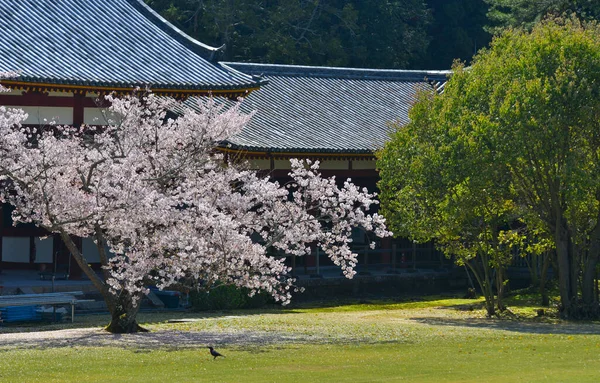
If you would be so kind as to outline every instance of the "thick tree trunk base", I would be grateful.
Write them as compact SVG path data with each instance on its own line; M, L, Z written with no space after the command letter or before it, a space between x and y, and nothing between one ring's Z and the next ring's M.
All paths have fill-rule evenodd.
M559 308L560 315L562 319L577 320L596 320L600 319L600 304L597 302L588 304L581 302L572 302L568 310L566 310L562 307Z
M110 301L109 310L111 314L111 321L105 329L112 333L129 333L148 332L148 330L140 326L136 320L139 308L140 297L134 297L124 293L116 297L115 301Z
M104 329L111 333L118 334L129 333L148 332L150 331L142 327L135 321L129 321L118 318L113 318L110 324Z
M550 305L550 300L548 295L546 292L542 292L541 295L541 305L545 307L549 307Z
M497 315L495 304L491 303L493 304L486 303L485 307L486 311L486 316L489 318L496 317Z

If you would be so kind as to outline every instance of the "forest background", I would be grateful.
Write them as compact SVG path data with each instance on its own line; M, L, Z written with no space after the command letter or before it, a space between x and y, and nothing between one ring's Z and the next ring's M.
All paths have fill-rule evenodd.
M468 63L478 50L488 45L495 33L512 26L529 28L548 14L576 13L581 19L598 19L600 15L600 0L331 0L145 0L151 7L189 35L204 43L214 46L226 45L219 60L281 64L404 69L449 69L456 58Z

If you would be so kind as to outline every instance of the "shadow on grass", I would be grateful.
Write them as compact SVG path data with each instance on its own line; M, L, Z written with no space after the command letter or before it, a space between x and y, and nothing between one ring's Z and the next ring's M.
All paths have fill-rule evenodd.
M486 329L523 333L534 334L558 334L581 335L600 335L600 323L592 323L588 322L584 323L567 322L553 323L545 323L532 320L527 321L517 320L496 319L492 318L488 319L484 318L451 318L429 317L418 317L410 319L416 322L434 326L449 326Z
M258 315L299 314L314 310L318 311L337 312L380 310L397 310L405 307L410 308L437 307L440 300L457 298L456 294L444 294L446 295L424 296L405 295L392 297L368 296L360 298L333 299L303 302L294 302L288 306L270 304L260 309L243 309L212 311L175 310L155 310L141 311L138 315L138 321L143 327L155 325L167 322L182 323L203 320L254 316ZM99 331L111 321L108 313L100 313L98 314L76 314L74 323L68 322L34 322L8 323L0 324L0 334L6 334L26 332L48 332L60 330L73 330L94 328ZM457 304L449 307L468 307L468 305Z
M163 323L167 321L172 322L183 322L197 320L243 317L248 317L257 315L302 314L308 311L358 311L381 310L394 310L401 309L405 305L420 307L437 307L440 301L446 299L458 299L455 293L444 295L434 295L422 296L406 295L390 297L371 297L334 299L299 302L292 302L288 307L275 304L270 304L262 308L254 309L241 309L210 311L155 311L141 312L138 317L140 323L148 325Z
M9 351L15 349L45 349L79 347L116 347L139 352L158 350L171 350L196 349L221 345L257 348L264 345L298 343L309 343L316 339L308 336L246 331L234 332L206 332L184 331L159 331L146 333L124 334L112 334L97 328L62 330L52 332L26 333L20 333L6 334L1 336L0 352Z
M173 310L145 310L138 313L137 319L142 327L150 325L154 325L171 321L174 322L183 322L195 320L227 318L269 314L286 314L295 313L293 310L285 309L280 306L271 305L262 309L243 309L233 310L211 311ZM5 334L28 332L41 332L61 330L67 330L86 329L92 327L101 329L108 325L110 321L110 314L106 313L81 314L76 314L74 323L65 321L61 322L54 322L38 321L26 322L4 323L0 324L0 335Z

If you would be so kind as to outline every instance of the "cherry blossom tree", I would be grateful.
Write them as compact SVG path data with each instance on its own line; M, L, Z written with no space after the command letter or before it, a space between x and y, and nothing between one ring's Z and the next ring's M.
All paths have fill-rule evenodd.
M390 235L381 216L368 212L376 202L375 196L347 181L339 188L334 178L321 178L317 162L292 160L289 183L282 185L258 174L239 162L228 161L217 148L219 143L238 132L251 117L240 113L238 105L226 109L212 100L201 101L194 110L184 107L176 101L148 93L121 98L107 97L110 105L105 126L49 126L41 129L22 126L27 114L20 110L0 107L0 198L14 206L13 221L24 223L30 222L59 235L80 267L104 298L112 319L106 330L113 332L146 331L136 323L136 315L148 285L155 285L161 289L190 280L207 289L220 282L250 289L250 294L265 290L284 305L290 301L294 284L283 258L269 255L268 249L299 256L310 253L310 246L319 245L349 279L354 275L358 256L350 248L352 230L358 227L382 237ZM74 236L93 238L100 254L102 277L96 274L74 241ZM177 119L167 118L167 112L175 107L183 112Z

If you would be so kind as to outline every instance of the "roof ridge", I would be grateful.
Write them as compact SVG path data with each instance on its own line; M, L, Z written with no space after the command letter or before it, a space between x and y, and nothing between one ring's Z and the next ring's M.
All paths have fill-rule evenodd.
M0 0L0 11L10 12L0 15L0 26L6 41L0 44L0 68L20 70L20 76L1 80L15 89L72 92L107 92L114 91L127 93L136 87L150 87L158 93L180 97L212 93L230 97L240 96L258 88L260 83L249 75L227 70L218 63L218 48L208 46L189 37L169 23L140 0L109 0L99 1L77 0L39 0L35 1L11 0ZM71 22L68 27L58 29L55 25Z
M214 47L203 43L191 37L164 18L142 0L126 0L132 6L163 31L203 58L204 58L210 61L216 61L218 54L222 52L225 48L225 44L219 47Z
M230 62L221 62L226 66L251 75L268 75L304 76L330 78L362 79L367 80L399 80L410 81L439 80L445 81L452 72L449 70L415 70L393 69L354 68L346 67L309 66L299 65L250 63Z
M260 86L265 85L266 85L270 82L266 79L265 79L260 75L251 74L242 72L239 70L235 68L228 66L226 62L222 62L217 63L225 70L227 71L236 73L241 76L246 76Z

